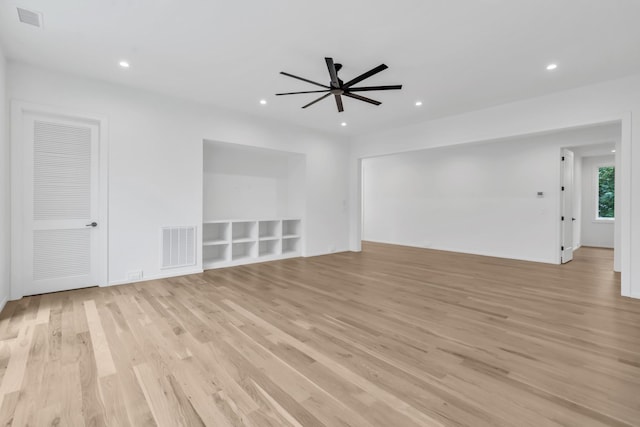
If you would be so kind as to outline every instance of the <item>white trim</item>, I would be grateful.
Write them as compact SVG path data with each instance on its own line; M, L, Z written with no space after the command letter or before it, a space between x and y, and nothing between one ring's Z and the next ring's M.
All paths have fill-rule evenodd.
M0 301L0 313L1 313L5 306L8 301L8 296L6 296L1 300Z
M620 225L621 246L621 296L631 296L635 298L640 298L640 289L636 290L632 293L632 273L631 262L632 258L631 247L631 202L632 198L631 187L632 145L632 113L628 112L622 115L621 132L621 149L616 151L616 156L620 161L620 185L615 187L619 190L620 197L615 199L619 202L620 212L616 214L619 220L615 223ZM634 280L639 283L640 276Z
M284 260L294 258L307 257L301 255L299 251L294 251L281 254L257 257L246 257L230 261L222 261L214 263L215 264L204 263L203 270L207 271L210 270L256 264Z
M13 102L11 104L11 232L11 265L10 296L12 300L18 299L22 298L23 294L20 288L19 284L23 283L22 268L22 236L23 224L21 211L22 207L22 163L22 133L23 129L22 122L22 115L23 109L19 103Z
M23 150L23 118L25 113L44 114L62 118L86 121L96 124L99 129L99 170L100 174L99 185L99 204L97 221L100 225L97 230L99 251L97 255L99 260L97 273L98 281L98 286L106 286L108 282L108 144L108 121L106 117L75 111L60 107L39 104L18 100L11 100L11 212L11 288L10 299L15 300L24 297L22 285L25 281L23 274L23 232L22 209L23 205L22 188L24 182L22 174Z
M561 248L563 239L562 232L562 222L561 218L563 214L563 191L559 191L556 200L556 205L555 205L557 221L554 222L555 226L554 243L556 250L556 257L555 264L562 264L562 250ZM557 158L556 178L555 181L560 189L563 184L564 163L562 160L564 153L565 147L560 147Z
M564 240L563 229L564 224L561 218L565 216L564 207L564 203L565 191L560 190L558 194L556 209L557 213L555 217L559 219L555 222L556 231L555 235L557 239L555 243L557 258L555 264L563 264L563 244ZM564 177L566 163L563 159L568 155L567 152L569 152L573 155L574 153L566 147L560 147L558 158L558 177L557 175L558 188L562 188L565 186ZM575 181L575 155L574 158L574 163L572 166L572 171L574 175L572 178L572 200L576 190L574 185ZM573 246L570 250L573 251Z
M364 212L363 199L364 195L363 186L364 184L362 163L364 158L355 158L355 165L350 172L349 177L350 196L349 211L350 226L349 235L349 250L353 252L361 252L362 230L364 223Z
M128 284L135 283L145 282L154 280L170 278L203 273L203 270L199 268L193 268L195 269L186 270L178 272L170 273L163 273L150 276L144 278L140 280L118 280L109 282L107 286L116 286Z
M509 256L503 253L498 252L480 251L462 250L457 248L445 247L438 247L434 246L430 247L421 246L417 244L403 243L380 240L367 239L365 242L387 244L399 246L403 246L421 249L448 252L471 255L483 256L497 258L519 261L532 262L556 265L561 264L553 260L538 258L529 258Z
M302 256L302 258L307 258L321 256L332 255L340 253L351 252L361 252L359 251L353 251L349 249L340 249L342 250L338 250L331 252L318 252L305 255Z
M610 249L614 250L616 249L612 246L608 246L597 244L590 244L588 245L584 245L584 247L591 248L597 248Z
M622 254L623 249L622 246L621 234L622 226L621 227L622 220L614 221L614 272L621 272ZM614 160L616 168L616 183L622 183L621 173L622 169L621 162L621 140L618 140L615 145L616 149ZM616 184L615 189L615 204L614 208L616 212L622 212L621 203L622 192L621 189L621 185Z
M592 223L601 224L609 224L614 225L615 223L615 218L597 218L591 220Z
M109 282L108 286L116 286L134 283L137 283L155 280L203 273L205 270L198 268L194 268L194 269L172 273L163 273L151 276L145 277L141 280L117 280ZM243 265L256 264L266 262L280 261L282 260L302 257L298 254L293 254L290 256L279 256L273 259L264 259L248 261L246 260L243 262L236 265L225 265L224 268L233 267ZM310 255L302 256L304 258L319 256L330 255L338 253L349 252L349 250L343 250L341 251L326 253L319 253Z

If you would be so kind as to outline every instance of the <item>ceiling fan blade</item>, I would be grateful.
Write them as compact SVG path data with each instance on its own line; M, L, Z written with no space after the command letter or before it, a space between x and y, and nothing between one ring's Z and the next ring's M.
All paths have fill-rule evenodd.
M328 93L324 95L317 99L302 107L303 109L308 107L326 98L332 94L330 93Z
M388 68L385 64L382 64L364 73L348 82L343 85L343 88L348 88L353 85L380 72Z
M325 59L327 66L331 79L331 85L336 88L339 88L340 86L339 80L338 80L336 68L332 58L330 58L326 57Z
M280 72L280 74L290 77L307 82L324 88L329 89L330 89L330 87L313 81L300 77L284 72Z
M368 91L389 90L397 90L402 89L402 85L387 85L385 86L372 86L368 87L350 88L348 90L349 92Z
M345 92L343 95L348 97L362 101L376 105L376 106L381 104L381 102L365 97L351 93Z
M321 93L328 92L331 90L327 89L325 90L307 91L295 92L283 93L279 93L275 94L276 96L287 95L299 94L316 93Z
M337 106L339 112L344 112L343 103L340 95L336 94L335 93L335 98Z

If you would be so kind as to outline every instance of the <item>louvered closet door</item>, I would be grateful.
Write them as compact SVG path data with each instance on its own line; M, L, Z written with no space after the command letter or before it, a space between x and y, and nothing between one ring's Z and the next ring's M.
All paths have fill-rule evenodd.
M97 285L98 240L96 233L100 224L93 226L98 214L98 126L80 121L65 120L33 115L25 117L26 144L24 148L25 184L23 197L24 213L24 246L25 296Z

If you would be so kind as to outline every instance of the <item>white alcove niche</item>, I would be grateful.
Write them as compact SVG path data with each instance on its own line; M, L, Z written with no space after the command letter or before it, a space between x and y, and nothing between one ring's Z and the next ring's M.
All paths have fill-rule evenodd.
M203 268L208 269L301 256L304 241L302 221L305 204L305 174L306 156L302 154L205 140L203 148L204 181L203 186Z

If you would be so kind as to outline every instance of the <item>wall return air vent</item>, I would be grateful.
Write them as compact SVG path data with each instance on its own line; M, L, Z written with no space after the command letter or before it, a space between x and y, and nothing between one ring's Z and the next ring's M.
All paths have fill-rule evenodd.
M195 238L196 230L195 226L187 226L185 227L162 227L161 232L162 237L161 242L162 248L161 265L161 269L174 268L196 265L195 252L195 246L196 240Z
M19 21L26 24L40 28L42 28L43 18L42 13L33 11L18 7L17 9Z

